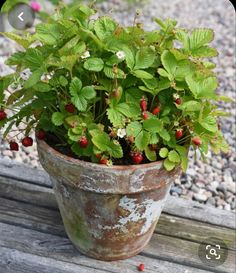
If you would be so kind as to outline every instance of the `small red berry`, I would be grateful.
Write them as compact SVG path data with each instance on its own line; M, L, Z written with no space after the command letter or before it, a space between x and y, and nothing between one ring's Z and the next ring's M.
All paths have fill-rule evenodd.
M81 148L86 148L87 147L89 143L87 138L84 136L82 136L79 141L79 144Z
M41 129L36 132L36 137L40 140L41 140L45 139L46 135L46 132L42 129Z
M131 154L132 160L134 164L140 164L143 160L143 155L142 154L138 152L135 152Z
M183 135L183 130L181 129L177 129L176 132L176 139L181 139Z
M94 155L97 157L95 158L99 159L103 156L99 153L98 153Z
M139 272L140 271L144 271L145 267L144 264L140 264L138 267Z
M155 107L152 112L153 115L158 115L159 114L161 110L160 107Z
M7 118L7 114L5 113L6 112L1 110L0 113L0 121L5 120Z
M19 151L19 147L18 143L14 142L16 141L12 141L8 144L10 145L10 150L15 151Z
M69 113L74 113L76 110L75 106L71 103L72 104L69 104L65 105L65 110Z
M23 146L28 147L32 146L33 144L33 139L32 138L27 136L28 137L23 138L22 141Z
M144 96L143 96L141 100L140 101L140 107L142 111L147 111L147 102Z
M147 112L145 110L143 113L142 111L142 116L144 120L147 120L149 117Z
M192 143L196 145L196 146L200 146L202 143L202 141L200 137L197 136L192 138Z
M177 105L181 105L182 104L182 100L179 98L175 100L175 102Z
M108 159L104 158L103 158L101 159L100 159L99 163L103 165L108 165L108 161L109 163Z

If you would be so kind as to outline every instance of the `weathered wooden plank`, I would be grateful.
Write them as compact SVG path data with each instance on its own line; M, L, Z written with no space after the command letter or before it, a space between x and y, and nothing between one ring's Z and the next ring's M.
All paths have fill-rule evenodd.
M163 213L160 218L157 225L155 232L160 234L169 236L200 243L207 238L209 238L209 243L213 243L210 239L211 237L218 238L224 241L229 249L236 250L236 235L235 230L223 227L216 226L194 220L187 219L174 216Z
M30 203L31 204L35 204L39 206L48 207L57 209L57 206L53 190L50 188L45 187L27 183L23 182L10 178L4 177L0 177L0 197L3 197L15 200L17 200Z
M98 273L104 273L104 271L102 270L92 268L74 264L55 260L51 258L45 257L41 257L13 249L6 248L2 247L0 250L0 267L1 272L8 273L67 273L93 273L91 272ZM111 271L106 271L109 272Z
M231 211L227 211L208 206L190 200L186 200L182 198L174 197L169 197L164 208L164 212L168 213L168 214L189 219L194 219L199 221L216 225L230 228L235 229L236 227L235 213Z
M163 259L151 259L151 255L156 257L161 254L157 254L158 249L153 252L148 252L144 251L143 255L138 255L132 258L123 261L111 262L104 262L91 259L79 253L70 242L67 238L62 237L50 234L43 233L36 231L6 224L0 223L0 247L4 248L15 249L22 252L49 258L58 261L73 263L74 264L103 270L103 272L112 272L116 273L125 272L129 273L133 272L137 272L137 265L143 262L146 266L145 272L175 273L186 272L196 273L217 272L222 272L222 270L214 271L210 268L205 270L185 265L181 265L178 260L176 264L173 258L171 264L168 260L168 256ZM227 270L224 272L232 272ZM150 246L151 251L153 246Z
M7 223L14 225L19 225L21 226L62 236L66 236L61 217L58 211L40 207L25 203L22 203L0 197L0 222ZM219 238L227 244L229 249L235 250L235 234L234 230L221 227L216 227L208 224L196 222L197 221L180 218L173 216L162 214L156 228L156 233L199 243L206 238L213 237Z
M43 170L38 170L40 169L33 168L25 164L19 164L8 160L4 160L0 158L0 176L8 177L11 178L27 182L34 184L42 185L46 187L51 187L51 182L49 178L49 175Z

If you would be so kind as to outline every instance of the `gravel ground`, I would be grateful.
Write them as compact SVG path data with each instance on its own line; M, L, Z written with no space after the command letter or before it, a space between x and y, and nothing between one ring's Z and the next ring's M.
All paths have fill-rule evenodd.
M215 30L215 40L213 43L220 53L219 57L215 59L220 85L218 89L219 93L235 98L235 14L233 6L229 0L218 0L214 1L208 0L150 0L148 4L141 8L142 14L139 20L144 23L146 29L154 29L156 24L152 22L152 17L156 17L165 18L170 17L178 20L180 26L189 28L200 27L209 27ZM192 199L205 204L227 210L236 210L235 198L236 192L236 183L235 124L235 115L236 117L235 105L224 103L219 106L231 114L229 117L223 119L221 123L222 129L231 149L228 154L213 155L210 151L208 158L208 165L198 160L194 161L193 156L193 152L190 152L190 161L188 171L180 179L176 180L171 190L171 194L177 196L188 199ZM121 1L113 0L100 4L100 11L104 13L111 13L117 20L123 24L132 24L136 7L129 7ZM35 145L30 148L23 148L17 153L9 151L1 139L0 141L0 157L31 165L37 168L41 168L39 163ZM16 45L0 36L0 75L9 73L11 70L3 64L8 55L16 50Z

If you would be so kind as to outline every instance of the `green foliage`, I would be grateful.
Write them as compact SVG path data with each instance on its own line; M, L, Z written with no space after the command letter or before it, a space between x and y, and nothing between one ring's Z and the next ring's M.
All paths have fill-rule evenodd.
M230 102L229 98L217 95L215 91L218 85L217 78L212 69L216 66L208 59L217 55L217 51L209 45L215 36L212 30L203 28L190 30L178 28L175 20L169 19L165 20L155 19L160 28L149 32L138 26L124 27L107 15L94 20L89 18L96 12L90 7L76 3L65 7L60 6L54 15L36 26L35 34L25 33L20 36L14 33L1 33L23 47L24 51L15 53L8 59L7 64L16 66L16 72L0 79L0 107L13 109L15 114L0 122L0 127L4 128L4 138L8 135L14 125L18 126L23 120L27 122L26 135L37 126L54 135L60 140L58 144L67 145L77 157L98 163L97 153L115 163L126 162L132 152L143 153L148 161L163 160L164 166L169 172L179 165L185 172L188 164L188 150L192 143L191 139L197 135L203 143L193 149L199 149L204 158L210 144L214 152L227 152L228 146L218 126L218 116L223 116L227 114L217 108L215 102L223 101ZM89 144L85 147L81 147L79 142L82 137L86 137ZM184 135L180 138L176 138L176 131L181 129ZM6 99L6 89L13 90ZM175 41L181 42L181 47L175 47ZM140 106L140 100L145 101L146 106ZM158 113L154 111L158 107Z

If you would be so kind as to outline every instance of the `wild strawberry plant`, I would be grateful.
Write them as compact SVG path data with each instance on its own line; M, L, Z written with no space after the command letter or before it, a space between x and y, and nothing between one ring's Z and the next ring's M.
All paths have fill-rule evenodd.
M28 136L32 130L36 130L36 135L39 140L44 139L54 147L71 153L78 158L102 164L140 164L163 159L165 168L171 170L180 164L185 171L187 167L187 153L190 145L199 150L203 158L207 155L209 144L215 153L225 152L229 149L218 126L217 117L227 115L216 107L216 102L229 99L215 93L218 84L217 78L213 70L215 66L209 59L218 55L217 51L208 44L215 38L212 29L200 28L189 30L176 27L177 22L173 20L155 20L159 28L152 31L145 31L136 19L134 26L124 27L109 17L105 16L94 19L95 10L87 6L75 5L71 7L62 7L44 23L37 25L33 36L26 32L23 36L12 33L1 33L22 46L23 50L14 54L8 59L7 64L16 67L16 72L0 79L0 126L4 131L3 137L7 139L11 150L18 150L19 146L17 138L9 138L8 135L14 125L26 124L22 141L23 146L32 146L32 139Z

